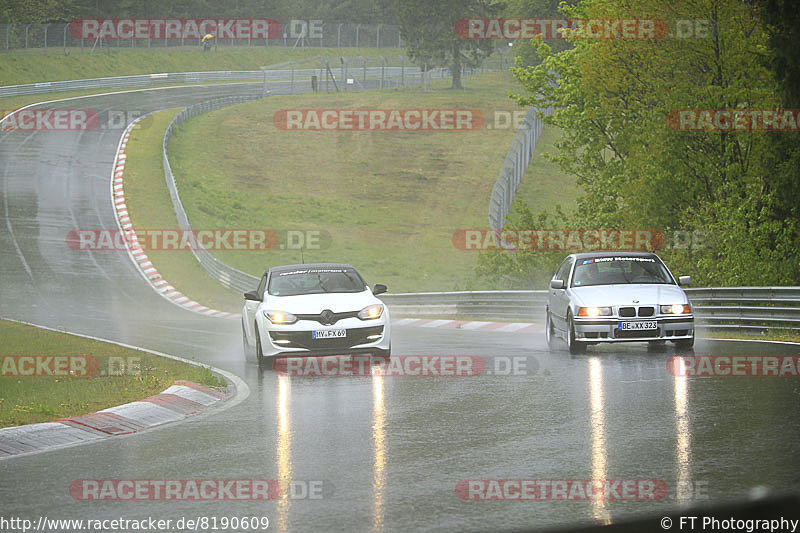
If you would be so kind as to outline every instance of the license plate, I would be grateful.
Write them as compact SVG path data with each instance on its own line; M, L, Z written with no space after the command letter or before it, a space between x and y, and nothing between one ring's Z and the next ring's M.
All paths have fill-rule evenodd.
M619 322L619 329L622 331L631 330L629 331L650 330L654 330L658 329L658 325L657 321L629 321L625 322Z
M346 329L337 329L335 330L316 330L312 332L313 339L341 338L346 337Z

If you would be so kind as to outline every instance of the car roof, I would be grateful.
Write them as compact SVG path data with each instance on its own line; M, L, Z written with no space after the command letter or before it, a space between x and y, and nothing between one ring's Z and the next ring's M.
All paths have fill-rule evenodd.
M619 251L584 252L571 254L577 260L589 258L608 257L646 257L659 258L654 252L628 251L621 250Z
M304 264L298 264L286 265L270 267L266 273L277 273L305 269L325 269L330 268L351 269L356 270L352 265L344 263L306 263Z

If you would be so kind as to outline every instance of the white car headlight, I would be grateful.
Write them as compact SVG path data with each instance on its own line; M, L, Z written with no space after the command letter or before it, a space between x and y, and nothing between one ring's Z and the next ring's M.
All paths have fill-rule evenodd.
M612 313L611 307L580 307L578 310L578 316L586 317L610 316Z
M292 324L296 322L298 317L288 312L276 310L264 310L263 312L264 316L268 318L272 324Z
M691 309L690 305L686 304L673 304L669 305L660 305L660 312L663 314L691 314Z
M366 307L361 310L357 315L359 319L364 320L370 320L377 319L381 317L383 312L383 304L375 304Z

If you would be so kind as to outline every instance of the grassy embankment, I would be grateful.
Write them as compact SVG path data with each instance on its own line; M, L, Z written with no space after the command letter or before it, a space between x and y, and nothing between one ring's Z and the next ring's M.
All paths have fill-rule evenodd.
M184 379L213 387L225 386L207 368L196 366L111 344L7 321L0 320L0 369L0 427L5 427L52 421L59 418L81 415L137 400L162 392L176 380ZM80 355L96 359L98 366L86 365L87 373L95 375L83 377L61 376L24 376L19 373L29 371L30 366L15 359L7 361L6 356L51 356ZM76 366L75 376L81 374L81 368Z
M285 131L273 125L273 116L278 110L296 108L345 109L478 109L486 115L489 124L494 124L495 112L510 112L516 109L505 93L502 74L485 74L468 79L466 91L454 91L441 86L429 91L413 90L271 97L265 100L240 105L196 117L184 124L170 146L171 161L191 223L197 228L271 228L281 234L287 230L327 231L332 239L325 249L303 251L303 261L346 261L358 266L369 282L386 282L392 292L463 289L471 283L476 253L457 250L451 240L456 229L488 227L488 198L515 132L511 129L484 128L461 132L393 131ZM243 270L259 275L267 266L301 261L299 250L276 249L268 252L230 251L216 253L220 259Z

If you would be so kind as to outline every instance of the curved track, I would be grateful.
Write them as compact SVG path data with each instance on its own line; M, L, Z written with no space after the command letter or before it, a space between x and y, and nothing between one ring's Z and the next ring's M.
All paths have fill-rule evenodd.
M543 333L506 333L396 326L393 351L397 354L466 354L483 356L492 371L518 356L527 369L518 375L485 375L467 378L352 378L292 379L259 369L242 358L239 321L206 318L174 306L149 289L124 252L79 252L67 247L64 236L73 228L116 227L108 189L111 166L121 129L82 132L2 132L0 140L0 315L103 337L201 361L241 375L252 391L246 401L216 416L205 416L139 435L5 461L0 466L0 498L3 516L66 518L171 518L207 516L268 516L272 528L297 530L442 529L477 530L553 526L665 511L685 503L703 503L740 497L756 486L800 489L796 466L800 452L799 381L791 378L686 379L672 377L665 369L673 348L651 351L639 346L599 347L580 357L547 349ZM272 502L79 502L67 492L74 479L136 479L255 478L323 481L323 499L282 498ZM457 481L476 478L599 479L640 478L665 480L670 494L661 502L464 502L455 495ZM255 90L255 85L173 88L93 97L48 106L146 112L179 106L220 95ZM700 341L695 354L798 353L793 346ZM709 499L690 501L692 494Z

